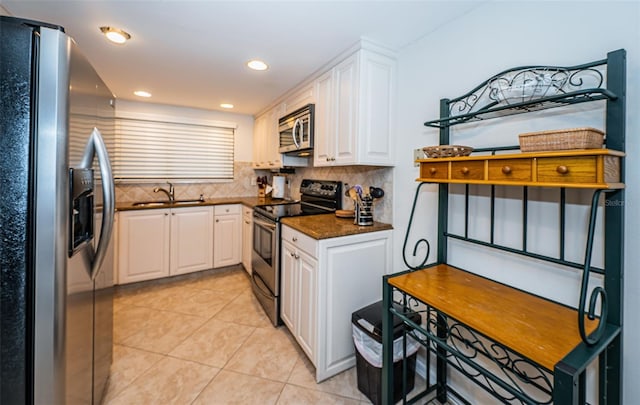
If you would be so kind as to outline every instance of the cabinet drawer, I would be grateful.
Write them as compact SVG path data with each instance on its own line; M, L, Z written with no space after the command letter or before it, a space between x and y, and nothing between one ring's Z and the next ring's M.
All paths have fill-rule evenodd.
M420 168L420 177L423 179L439 179L446 180L448 177L448 162L422 162Z
M532 159L505 159L503 160L489 160L488 165L488 171L489 181L532 181Z
M282 226L282 230L281 239L290 243L299 249L305 252L315 258L317 257L317 249L318 241L306 235L301 232L286 226Z
M596 156L585 156L583 157L544 158L539 158L537 162L537 181L542 182L584 183L595 183L597 179L596 170Z
M466 162L452 162L451 167L451 178L459 180L484 180L484 161L468 161Z
M217 215L225 215L240 214L242 209L242 205L240 204L229 204L225 205L216 205L214 209L214 214Z

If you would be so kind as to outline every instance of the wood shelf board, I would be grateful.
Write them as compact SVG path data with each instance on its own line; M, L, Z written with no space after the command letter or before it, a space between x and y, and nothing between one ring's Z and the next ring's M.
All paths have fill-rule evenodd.
M625 156L624 152L608 149L577 149L573 150L564 150L537 152L524 152L510 153L491 155L488 154L441 158L432 158L416 159L417 163L430 162L428 163L455 161L466 161L504 159L525 159L549 157L562 157L585 156L594 156L607 155L621 157Z
M389 284L411 295L493 340L509 348L522 356L531 360L552 372L555 365L574 349L581 341L578 326L578 311L573 309L453 267L445 264L439 264L425 269L407 273L388 279ZM597 326L598 321L590 321L585 322L588 333L593 332Z
M519 186L540 187L569 188L592 189L625 189L625 183L556 183L534 182L503 181L467 180L429 179L431 178L416 178L416 182L436 183L459 184L497 185L508 186Z

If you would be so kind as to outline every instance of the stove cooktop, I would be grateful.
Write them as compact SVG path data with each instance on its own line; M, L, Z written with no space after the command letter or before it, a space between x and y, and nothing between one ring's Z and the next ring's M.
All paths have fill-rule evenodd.
M298 202L298 203L281 204L273 205L261 205L254 207L255 212L259 213L273 220L277 221L281 218L286 217L331 213L333 210L315 207L304 204Z
M299 201L286 200L274 201L267 205L259 205L254 208L254 212L277 222L279 218L286 217L331 213L341 208L342 192L342 183L338 181L320 180L303 179L300 186L301 200Z

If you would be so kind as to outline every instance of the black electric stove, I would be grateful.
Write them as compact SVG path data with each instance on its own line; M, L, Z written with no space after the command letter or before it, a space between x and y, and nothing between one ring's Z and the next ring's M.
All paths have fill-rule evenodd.
M342 183L338 181L318 180L303 179L300 189L301 197L300 201L293 201L289 202L285 201L264 205L259 205L254 207L254 212L271 220L278 222L280 218L285 217L331 213L342 207Z

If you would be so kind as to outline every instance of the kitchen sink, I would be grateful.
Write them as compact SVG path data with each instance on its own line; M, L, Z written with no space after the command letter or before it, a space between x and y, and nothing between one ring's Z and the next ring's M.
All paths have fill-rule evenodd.
M163 206L169 206L171 203L167 201L162 201L160 202L138 202L131 204L135 207L144 207Z
M173 205L194 204L198 204L206 202L204 200L196 199L194 200L178 200L174 201Z
M137 207L151 207L170 206L196 204L204 203L206 201L199 199L193 200L177 200L172 203L168 201L163 201L141 202L136 202L131 205Z

